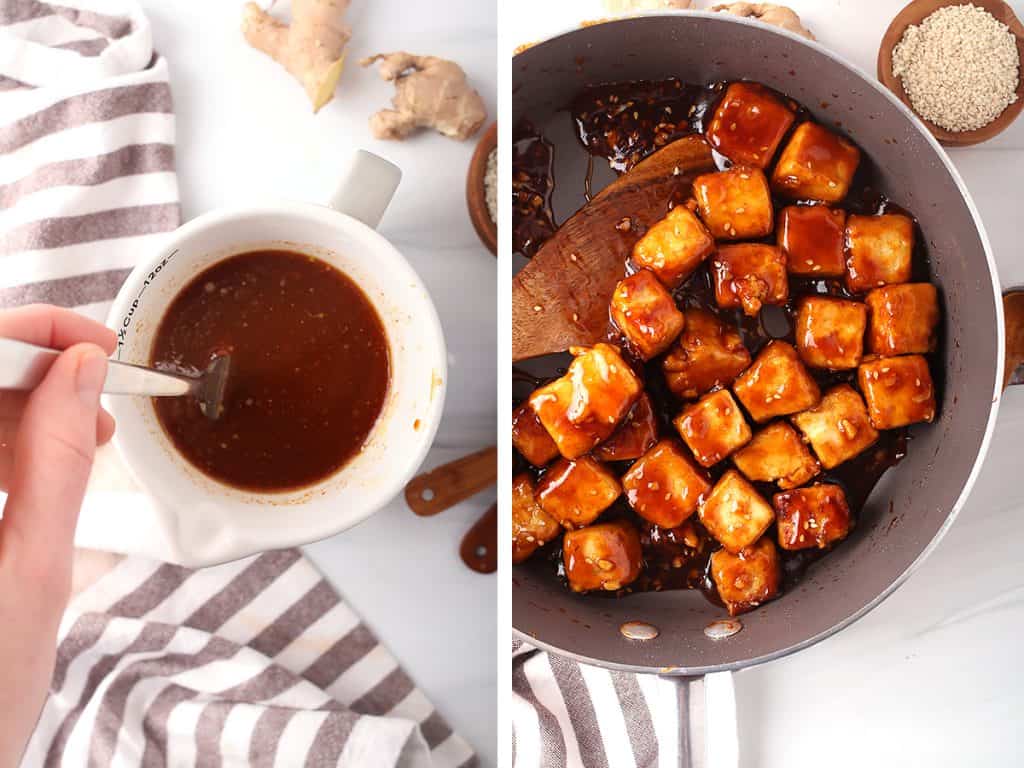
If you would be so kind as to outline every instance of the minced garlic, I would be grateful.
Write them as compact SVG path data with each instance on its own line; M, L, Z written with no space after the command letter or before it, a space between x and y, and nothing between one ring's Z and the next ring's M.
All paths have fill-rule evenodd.
M920 116L949 131L958 132L978 129L991 122L1016 100L1020 64L1015 37L1008 27L982 8L974 5L945 6L926 17L921 24L909 26L893 52L893 74L901 79L905 90L915 110Z

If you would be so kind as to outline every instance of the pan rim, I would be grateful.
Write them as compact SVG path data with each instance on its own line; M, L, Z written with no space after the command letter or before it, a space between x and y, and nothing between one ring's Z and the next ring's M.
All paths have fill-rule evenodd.
M943 147L916 115L889 90L859 67L815 40L810 40L794 33L753 20L710 11L675 10L638 12L623 18L605 21L600 24L620 24L647 17L678 17L711 19L757 29L759 34L778 35L809 47L844 67L881 94L905 116L931 147L956 185L969 211L985 253L996 312L996 329L997 351L995 369L992 373L992 400L978 453L958 496L941 527L913 561L879 594L860 608L827 629L801 641L759 656L716 665L658 667L614 662L577 653L539 639L516 627L513 611L513 637L531 646L578 662L612 670L683 677L698 677L716 672L735 671L783 658L812 646L842 631L875 609L905 583L942 541L970 496L990 447L1003 392L1002 373L1005 366L1005 329L1001 286L990 240L976 205L960 173ZM572 26L535 42L527 50L582 31L589 27Z

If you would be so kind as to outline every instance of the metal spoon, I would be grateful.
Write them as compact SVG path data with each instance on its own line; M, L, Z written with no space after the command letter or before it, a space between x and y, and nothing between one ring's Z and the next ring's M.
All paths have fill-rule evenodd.
M214 359L206 370L197 376L166 372L111 360L103 389L103 393L161 397L189 395L196 398L204 415L214 421L221 415L225 388L230 366L230 356L219 356ZM0 339L0 389L30 391L39 384L60 352L55 350L11 339Z

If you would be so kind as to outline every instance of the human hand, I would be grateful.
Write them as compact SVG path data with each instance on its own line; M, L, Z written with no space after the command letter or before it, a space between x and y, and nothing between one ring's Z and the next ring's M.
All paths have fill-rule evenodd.
M99 397L106 374L107 358L117 345L115 333L97 323L63 308L32 306L0 312L0 336L63 350L37 388L31 393L0 391L0 489L9 493L0 524L0 759L0 768L17 765L45 700L54 665L56 635L70 592L74 532L97 445L108 441L114 432L114 419L99 407Z

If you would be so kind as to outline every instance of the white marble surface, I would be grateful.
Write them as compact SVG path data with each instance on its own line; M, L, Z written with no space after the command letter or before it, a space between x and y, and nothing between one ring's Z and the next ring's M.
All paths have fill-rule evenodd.
M880 607L842 633L792 657L736 675L742 766L777 768L829 765L833 768L898 765L910 767L1014 766L1024 764L1024 744L1019 725L1024 712L1024 654L1020 653L1024 619L1024 576L1020 544L1024 537L1024 486L1016 481L1021 468L1020 443L1024 430L1024 391L1010 391L1003 400L989 456L971 498L941 545L910 580ZM982 147L950 151L978 205L990 237L1004 288L1024 284L1024 268L1019 235L1021 208L1020 178L1024 177L1024 118L998 138ZM874 72L878 44L889 22L904 5L904 0L789 0L821 41L869 72ZM519 0L509 19L509 46L540 39L584 19L605 15L599 0L565 0L556 6L546 0ZM1010 2L1019 16L1024 16L1024 1ZM710 3L697 0L694 6L705 9Z
M220 205L277 195L317 201L328 198L342 157L354 148L365 148L390 158L404 170L403 183L379 230L405 254L432 292L445 330L449 352L449 387L445 415L427 466L443 463L495 441L496 260L478 241L467 216L464 194L465 176L473 146L426 133L404 143L378 143L367 132L367 116L389 102L393 88L356 64L364 55L401 49L452 58L464 66L494 116L496 96L496 3L446 0L441 14L434 4L396 0L355 0L349 16L355 31L336 98L314 117L300 85L272 61L246 46L239 32L241 1L187 2L141 0L154 28L155 48L169 60L178 127L178 172L186 219ZM472 573L459 562L457 547L462 534L494 499L485 493L433 519L417 519L400 499L356 529L309 547L308 553L376 631L448 720L481 754L484 766L496 763L496 670L495 578Z

